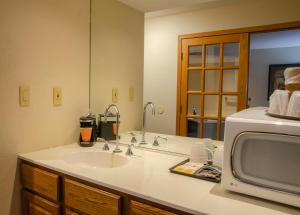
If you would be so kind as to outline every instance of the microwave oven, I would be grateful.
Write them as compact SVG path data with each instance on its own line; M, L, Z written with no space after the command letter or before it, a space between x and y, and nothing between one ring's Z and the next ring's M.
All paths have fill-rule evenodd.
M300 121L275 118L266 114L266 108L250 108L234 114L226 118L225 125L224 152L222 174L222 186L224 189L266 199L298 207L300 207Z

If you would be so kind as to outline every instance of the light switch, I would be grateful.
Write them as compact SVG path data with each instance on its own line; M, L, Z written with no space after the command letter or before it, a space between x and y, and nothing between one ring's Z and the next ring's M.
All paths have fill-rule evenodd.
M30 87L25 85L19 87L19 103L21 107L26 107L30 106Z
M134 89L135 88L131 87L129 89L129 101L132 102L134 101Z
M113 88L112 91L112 101L113 103L117 103L118 101L118 89L117 88Z
M62 104L62 88L58 87L54 87L53 90L53 105L56 106L61 106Z

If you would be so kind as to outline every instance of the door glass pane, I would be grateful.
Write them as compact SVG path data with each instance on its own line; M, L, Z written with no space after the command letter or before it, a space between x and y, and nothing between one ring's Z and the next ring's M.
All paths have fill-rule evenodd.
M217 70L206 70L205 73L205 91L207 91L214 92L219 91L219 71Z
M220 64L220 45L218 44L214 45L207 45L206 48L206 66L219 66Z
M189 66L202 66L202 46L190 46L189 49Z
M190 137L196 137L200 138L200 128L201 123L200 119L192 118L188 118L187 121L187 136Z
M201 70L189 70L188 75L188 91L201 91Z
M207 116L212 116L214 117L218 116L218 102L219 96L217 95L205 95L205 104L204 115Z
M226 43L228 44L224 44L224 51L223 56L224 54L223 61L223 65L226 66L238 66L239 64L239 43Z
M230 115L236 112L237 112L237 100L238 102L237 96L233 96L225 95L222 97L222 116L225 117Z
M200 107L201 99L201 95L195 94L189 94L188 97L188 107L187 114L190 115L200 115L201 111L201 105Z
M223 70L223 92L237 92L238 90L238 74L239 70Z
M220 140L223 141L224 141L224 137L225 125L225 121L221 121L221 129Z
M205 120L204 121L204 138L210 138L214 140L216 140L217 136L217 126L218 122L217 120L213 120L207 119Z

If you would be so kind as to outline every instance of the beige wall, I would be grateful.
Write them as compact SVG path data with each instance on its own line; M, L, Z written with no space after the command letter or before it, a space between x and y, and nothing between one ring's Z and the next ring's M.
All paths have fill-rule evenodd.
M119 94L119 101L116 105L120 108L121 120L120 131L127 131L140 128L141 124L141 119L143 87L143 70L144 24L144 14L115 0L92 0L92 20L91 76L91 110L97 113L103 113L107 105L112 104L112 88L118 88ZM135 93L134 102L129 102L129 88L134 87Z
M16 167L18 153L24 153L36 150L76 142L78 137L78 117L88 110L89 80L89 0L0 0L0 95L1 99L0 110L0 120L1 124L0 137L0 215L19 214L20 210L20 192L18 171ZM18 102L18 87L22 84L31 85L31 106L20 108ZM61 86L63 90L63 105L59 107L52 107L52 86Z
M149 130L162 133L175 134L176 128L176 100L177 78L177 58L178 36L184 34L226 29L252 26L277 23L300 20L300 15L299 10L300 4L299 0L246 0L231 5L227 5L222 7L195 11L174 15L152 18L147 18L145 22L145 41L144 64L144 101L150 100L165 107L165 114L153 118L149 118L148 125Z

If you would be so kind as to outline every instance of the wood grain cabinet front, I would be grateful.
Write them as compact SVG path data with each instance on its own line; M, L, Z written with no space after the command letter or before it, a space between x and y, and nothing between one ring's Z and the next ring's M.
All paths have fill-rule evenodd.
M44 196L52 200L57 201L58 199L58 195L59 189L58 191L59 176L57 175L43 170L23 163L21 166L22 183L24 187L28 189Z
M64 179L64 195L65 205L69 207L90 215L117 215L121 214L121 208L120 210L121 202L121 197L117 195L86 185L69 179Z
M177 215L171 212L154 207L146 204L135 201L131 201L131 215Z
M68 209L65 209L65 215L81 215L79 213L75 212L70 209L66 208Z
M38 196L27 191L23 191L23 214L26 215L59 215L60 213L60 209L58 205L47 200L42 198L43 197Z

